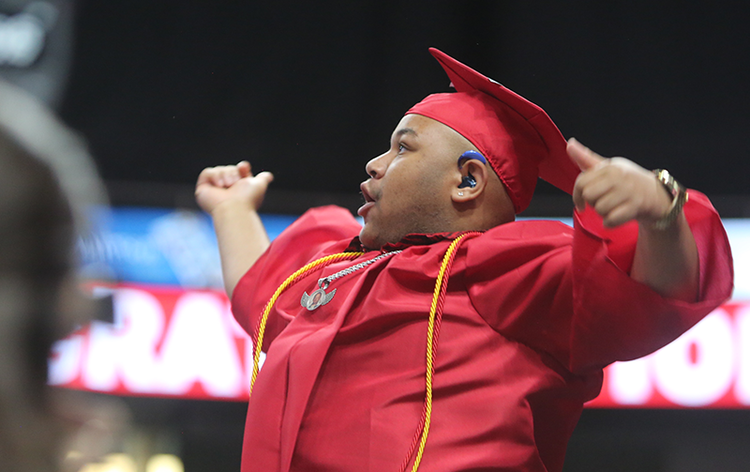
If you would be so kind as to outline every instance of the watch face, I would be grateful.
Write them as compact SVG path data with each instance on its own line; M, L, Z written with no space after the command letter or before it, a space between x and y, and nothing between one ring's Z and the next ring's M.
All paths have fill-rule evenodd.
M670 194L675 199L679 194L684 192L685 190L673 177L666 169L658 169L653 171L654 172L658 180L663 184L665 188Z
M688 192L682 185L678 183L666 169L658 169L653 171L659 181L669 193L673 199L669 211L660 219L654 222L651 226L657 229L667 229L676 220L684 205L688 200Z

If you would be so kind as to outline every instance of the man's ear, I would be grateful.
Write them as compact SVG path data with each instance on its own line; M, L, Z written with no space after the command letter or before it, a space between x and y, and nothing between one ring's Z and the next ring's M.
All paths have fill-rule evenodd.
M462 161L462 166L458 169L456 185L452 192L452 200L456 203L466 203L475 199L483 193L487 187L490 169L487 165L475 159L470 159Z

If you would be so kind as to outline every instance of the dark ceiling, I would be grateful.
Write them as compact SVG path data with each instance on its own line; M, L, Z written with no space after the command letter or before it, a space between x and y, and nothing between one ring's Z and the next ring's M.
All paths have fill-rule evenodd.
M192 184L202 167L248 159L258 168L276 173L275 188L289 191L357 193L365 162L385 149L391 131L405 110L431 92L448 91L448 81L426 48L436 46L544 107L566 136L574 136L604 155L624 155L649 168L668 167L680 180L711 195L748 194L747 175L750 146L750 27L750 9L745 2L657 2L647 1L569 2L438 1L280 2L187 2L180 0L111 2L79 1L72 74L61 109L64 119L87 136L106 181Z

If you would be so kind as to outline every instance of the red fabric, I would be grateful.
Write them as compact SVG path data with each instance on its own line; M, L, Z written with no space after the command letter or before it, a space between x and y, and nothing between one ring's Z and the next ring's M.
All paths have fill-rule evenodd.
M531 200L538 176L570 194L580 171L566 153L567 142L544 110L512 91L436 49L429 50L446 72L457 92L430 95L407 112L432 118L454 129L475 145L486 158L507 189L517 214L523 211Z
M665 299L627 277L635 235L631 228L618 232L603 232L592 214L576 215L576 230L555 221L526 221L504 224L464 243L457 253L447 291L436 363L432 425L420 471L472 470L561 471L567 442L585 402L598 394L605 364L644 355L671 341L729 297L732 283L731 253L718 216L704 197L693 191L685 209L700 251L702 301L691 304ZM424 394L427 317L438 267L453 234L410 237L383 250L404 250L330 284L338 291L331 302L310 313L300 306L301 292L317 289L317 279L378 255L372 251L355 260L331 264L289 289L273 308L265 337L268 354L249 404L241 471L396 471L410 445L420 417ZM246 329L253 329L265 303L287 276L315 258L345 250L360 227L346 210L328 207L309 211L283 233L239 283L232 298L235 316Z

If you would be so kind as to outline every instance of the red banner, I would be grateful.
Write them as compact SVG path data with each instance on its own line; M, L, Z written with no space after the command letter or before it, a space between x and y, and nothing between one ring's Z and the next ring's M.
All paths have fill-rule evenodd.
M236 400L246 400L249 382L247 372L252 346L249 338L233 319L226 295L219 291L186 291L182 289L153 286L121 285L113 289L114 305L114 324L96 322L56 344L50 360L50 383L65 387L124 395L137 395Z
M188 291L178 288L138 285L120 285L116 287L101 287L97 290L113 290L115 324L95 322L56 344L50 359L50 384L64 387L123 395L138 395L243 401L247 399L252 351L250 339L234 321L227 298L222 291ZM732 302L721 307L672 344L643 359L615 364L606 369L602 393L587 406L594 407L678 408L682 407L747 408L750 404L750 303Z
M750 303L731 302L719 308L674 342L651 355L634 361L613 364L605 370L604 383L601 394L587 405L593 407L649 407L664 408L699 407L722 408L748 408L750 404Z

